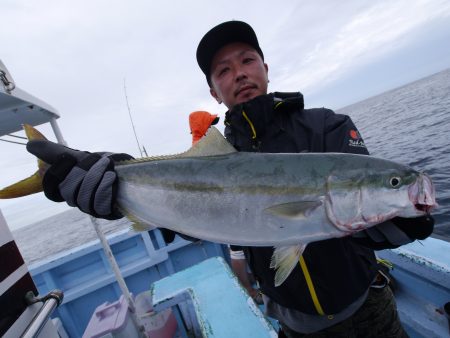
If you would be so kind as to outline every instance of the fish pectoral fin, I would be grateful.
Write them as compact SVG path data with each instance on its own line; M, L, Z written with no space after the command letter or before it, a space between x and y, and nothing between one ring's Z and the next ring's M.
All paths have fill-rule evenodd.
M270 267L276 270L274 285L277 287L281 285L287 278L295 267L299 260L301 255L304 251L307 245L308 244L300 244L292 246L276 247L272 256L271 260Z
M292 202L275 205L265 209L264 211L276 216L285 218L294 219L304 219L308 218L311 213L317 208L324 204L319 200L315 201L302 201Z
M223 155L238 152L224 137L217 128L211 127L208 131L204 137L203 137L195 144L188 150L180 155L180 157L197 157L206 156Z

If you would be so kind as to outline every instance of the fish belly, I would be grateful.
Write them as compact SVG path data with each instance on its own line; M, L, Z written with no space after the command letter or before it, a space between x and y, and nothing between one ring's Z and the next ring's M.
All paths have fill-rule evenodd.
M228 192L194 191L186 191L126 183L120 183L118 201L120 207L144 223L155 226L167 228L193 237L221 243L250 246L276 246L310 242L339 236L339 231L328 222L323 207L317 209L306 218L298 217L285 218L272 215L264 210L274 205L289 202L294 197L284 196L250 195Z

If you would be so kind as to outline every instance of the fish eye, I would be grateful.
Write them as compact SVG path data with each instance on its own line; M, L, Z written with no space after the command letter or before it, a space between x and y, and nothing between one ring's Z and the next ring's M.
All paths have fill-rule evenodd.
M398 188L401 184L401 178L397 176L395 176L390 178L389 183L392 188Z

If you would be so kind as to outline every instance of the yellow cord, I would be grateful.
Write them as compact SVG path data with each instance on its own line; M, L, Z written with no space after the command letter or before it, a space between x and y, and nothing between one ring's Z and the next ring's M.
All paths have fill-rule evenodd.
M325 314L321 306L316 293L315 290L313 283L304 259L302 255L299 261L300 265L305 277L309 291L311 295L315 308L319 315L325 315Z
M390 269L393 269L393 263L385 259L377 258L377 262L383 265L384 265Z
M250 126L253 133L252 138L253 139L257 138L256 137L256 132L254 127L252 123L246 114L244 110L242 112L243 117L246 119Z
M277 109L279 105L280 105L284 102L282 101L278 102L275 106L274 109Z

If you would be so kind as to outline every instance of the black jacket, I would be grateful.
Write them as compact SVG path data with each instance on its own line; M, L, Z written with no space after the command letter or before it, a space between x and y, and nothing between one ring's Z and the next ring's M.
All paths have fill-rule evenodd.
M317 242L309 244L302 256L303 264L299 264L283 284L278 287L274 286L275 271L270 268L270 261L273 251L272 247L245 247L244 251L249 264L260 285L261 291L273 300L283 306L311 314L336 314L352 303L366 291L376 275L377 265L373 250L359 244L351 237L345 237ZM225 135L228 140L238 151L278 153L319 152L344 152L362 154L368 154L362 138L351 120L348 116L336 114L332 111L324 108L314 109L304 109L303 96L299 93L275 93L261 96L243 104L236 106L226 114L225 125Z

